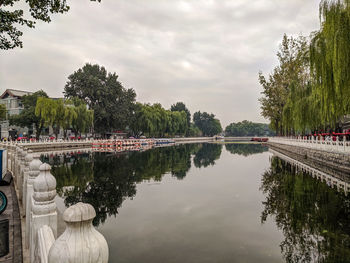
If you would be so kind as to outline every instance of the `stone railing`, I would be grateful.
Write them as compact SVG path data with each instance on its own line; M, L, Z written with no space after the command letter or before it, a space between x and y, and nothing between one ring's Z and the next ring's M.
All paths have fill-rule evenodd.
M339 140L339 136L338 138L337 136L335 141L331 140L325 140L319 139L316 137L311 137L311 139L308 139L304 137L289 138L287 137L270 137L268 142L293 146L297 146L307 148L318 150L333 152L342 153L350 153L350 141L346 141L345 138L343 140Z
M19 204L22 205L25 218L25 233L23 238L25 246L29 251L31 263L81 262L98 263L108 263L108 248L107 243L103 236L94 229L92 225L92 220L96 216L94 208L88 204L79 203L66 209L63 215L63 219L66 223L66 229L62 235L57 238L57 227L58 215L55 201L56 193L56 180L50 171L51 169L50 165L43 163L39 160L39 153L34 153L30 143L7 143L0 146L7 149L7 158L8 170L12 172L19 199Z

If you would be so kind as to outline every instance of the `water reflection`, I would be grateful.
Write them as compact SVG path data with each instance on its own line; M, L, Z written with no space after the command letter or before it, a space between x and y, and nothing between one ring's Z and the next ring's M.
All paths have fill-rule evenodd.
M260 144L255 144L249 143L241 144L234 143L230 144L226 144L225 146L226 150L233 154L244 155L242 156L247 156L268 151L268 147Z
M219 159L221 155L222 149L222 145L220 144L203 144L196 153L193 162L194 160L194 165L198 168L210 166L215 164L215 161Z
M284 233L284 240L280 245L283 256L286 262L350 262L350 201L349 196L330 187L324 182L315 179L305 172L298 172L294 166L274 156L271 159L271 168L263 174L262 178L261 189L266 196L266 200L263 203L264 209L260 218L263 224L270 215L275 220L277 227Z
M184 178L191 167L191 159L194 154L194 165L197 167L205 167L215 164L215 160L219 159L223 145L209 144L187 144L171 147L157 148L147 151L142 152L116 153L92 153L76 155L66 154L42 157L42 161L49 162L52 166L52 173L55 177L57 181L57 191L60 196L64 198L65 205L69 206L79 202L84 202L89 203L94 206L97 215L94 221L94 226L104 222L108 216L114 215L118 214L118 209L122 204L125 199L134 197L136 194L136 184L146 180L150 180L161 181L164 174L170 174L180 180Z

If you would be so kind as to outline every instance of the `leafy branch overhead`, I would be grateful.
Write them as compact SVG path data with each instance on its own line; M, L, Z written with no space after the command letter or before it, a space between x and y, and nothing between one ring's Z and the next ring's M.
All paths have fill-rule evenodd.
M23 32L17 26L26 26L30 28L34 28L35 26L36 20L47 22L51 22L51 15L59 13L63 14L67 12L70 8L67 4L66 0L2 0L0 3L0 49L6 50L11 49L18 47L24 47L21 39ZM14 6L18 3L29 8L29 16L33 19L28 19L24 18L25 13L23 9L18 9ZM100 2L102 0L89 0L92 1L96 1Z

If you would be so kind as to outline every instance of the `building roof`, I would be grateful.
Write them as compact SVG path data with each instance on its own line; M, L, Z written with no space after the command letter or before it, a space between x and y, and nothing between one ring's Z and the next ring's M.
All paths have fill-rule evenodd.
M6 89L4 93L0 96L0 99L3 99L9 96L17 97L20 98L25 95L29 95L34 93L33 92L25 91L10 89Z

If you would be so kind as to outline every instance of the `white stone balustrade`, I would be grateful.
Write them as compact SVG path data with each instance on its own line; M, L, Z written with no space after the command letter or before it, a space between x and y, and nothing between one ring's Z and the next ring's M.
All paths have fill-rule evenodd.
M108 263L108 246L105 239L92 225L92 221L96 214L94 208L89 204L79 203L68 208L63 214L63 218L66 223L66 229L62 235L58 238L52 246L49 253L49 263Z
M30 223L32 207L32 196L34 192L34 182L37 177L40 173L39 169L42 164L43 163L39 160L39 156L34 156L34 154L30 154L32 155L32 160L29 165L29 172L27 181L26 204L26 218L25 239L25 243L27 248L29 248L30 240L30 229L31 231Z
M336 141L330 140L319 140L316 136L316 138L312 137L311 139L307 139L300 137L296 138L280 137L270 137L269 142L287 145L296 146L312 149L320 150L324 151L341 153L345 153L349 154L350 152L350 141L347 141L343 139L343 141L339 141L338 136Z
M24 160L23 177L23 199L22 201L24 214L26 213L27 201L27 182L29 171L29 165L30 163L33 159L32 151L30 150L28 150L26 155L25 156Z
M17 179L17 186L19 198L18 198L21 203L23 196L23 180L22 173L23 169L24 157L26 153L24 149L22 148L20 148L19 152L17 168L17 175L16 173Z
M39 229L37 237L38 241L37 240L38 245L36 249L37 260L36 263L48 263L48 256L50 249L55 241L55 239L52 230L49 226L45 225Z
M31 224L30 237L30 254L31 262L38 262L37 256L39 256L34 254L37 250L38 242L37 235L39 229L45 225L49 226L52 230L54 237L58 236L57 235L57 217L56 204L54 199L56 195L56 180L50 172L51 166L45 163L40 166L40 171L39 175L35 178L33 184L34 192L32 196L32 208L31 219L30 226Z
M55 241L57 234L57 210L55 201L56 191L56 180L50 172L51 167L47 164L42 164L38 157L43 153L33 153L30 149L37 149L30 146L37 146L42 147L43 142L3 142L0 145L9 151L7 151L8 163L8 168L13 174L16 187L17 187L20 203L22 202L26 217L25 224L25 246L30 249L30 263L54 263L58 262L81 263L108 263L108 246L105 239L92 225L92 221L96 214L94 208L88 204L79 203L65 210L63 218L66 223L66 231ZM93 140L72 141L71 140L63 142L46 142L47 146L45 149L52 153L76 152L74 151L85 152L81 148L71 149L72 145L86 147L87 143L93 144ZM63 148L67 150L58 150Z

